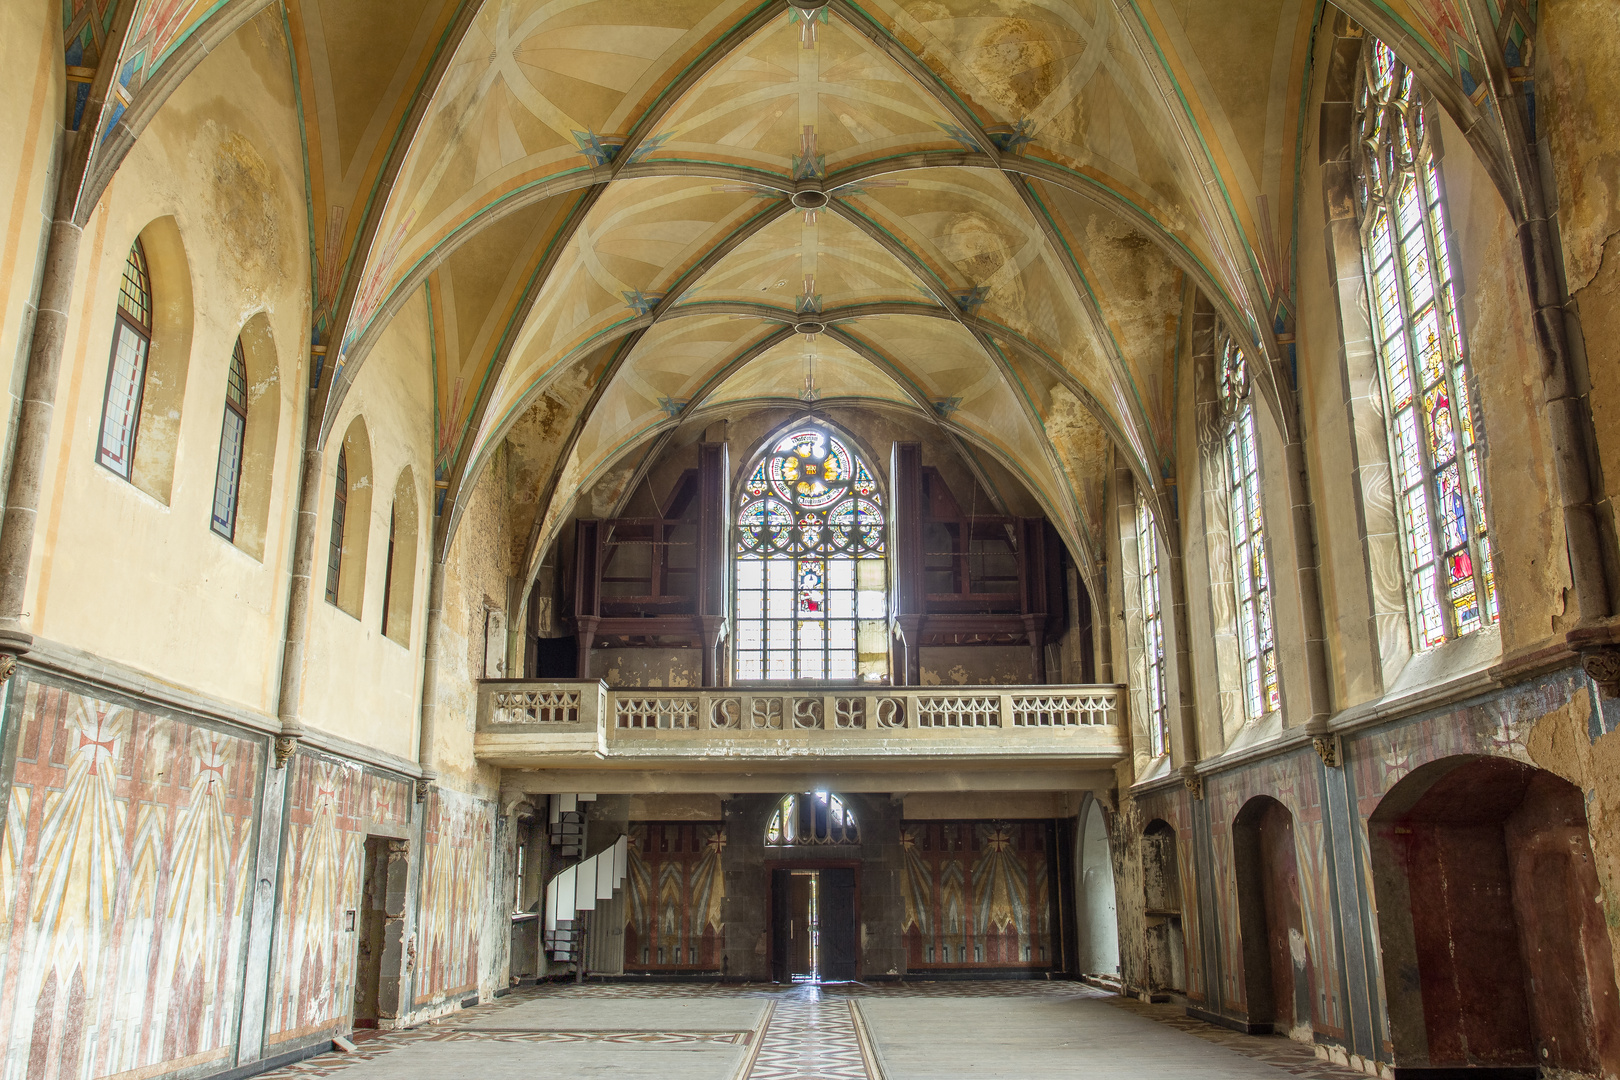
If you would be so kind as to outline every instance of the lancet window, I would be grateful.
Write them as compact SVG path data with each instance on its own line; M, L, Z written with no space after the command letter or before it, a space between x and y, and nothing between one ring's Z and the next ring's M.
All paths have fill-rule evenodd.
M211 522L212 531L228 540L234 540L241 483L248 408L246 363L242 341L239 336L234 348L229 371L221 438L216 469L216 481Z
M886 672L887 620L885 516L874 474L843 440L819 426L804 426L778 438L758 462L743 487L737 517L735 557L735 675L740 681L808 679L848 680L877 677Z
M143 246L137 238L130 248L122 275L97 452L97 461L126 480L131 478L153 326L153 299L150 276Z
M1254 410L1246 357L1234 341L1226 338L1221 351L1220 383L1223 411L1226 418L1225 438L1228 503L1239 646L1242 665L1242 687L1246 718L1252 721L1280 707L1280 691L1264 515L1261 492Z
M1436 133L1425 120L1423 96L1413 74L1382 41L1364 50L1357 127L1357 195L1382 389L1385 397L1414 643L1423 649L1496 622L1497 604L1478 445L1483 430L1474 410L1440 175L1435 152Z
M1168 727L1163 620L1160 596L1159 563L1155 516L1146 499L1138 496L1136 521L1145 678L1147 720L1151 755L1157 758L1168 749Z

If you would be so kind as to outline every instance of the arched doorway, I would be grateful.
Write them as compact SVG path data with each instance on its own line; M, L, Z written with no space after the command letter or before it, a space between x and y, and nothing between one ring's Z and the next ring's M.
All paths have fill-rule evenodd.
M1179 865L1177 831L1167 822L1157 818L1144 829L1141 852L1146 912L1147 978L1150 990L1186 990L1186 961Z
M1078 864L1079 872L1079 973L1086 975L1118 976L1120 963L1115 883L1105 814L1100 803L1092 799L1088 804L1080 831Z
M824 790L784 795L767 823L764 841L767 852L779 856L767 863L769 870L768 898L771 932L769 956L773 981L782 982L845 982L858 978L858 908L860 831L854 815L840 796Z
M1306 943L1292 815L1278 800L1262 795L1246 803L1233 823L1234 856L1248 1019L1251 1031L1285 1034L1308 1042L1311 1038L1311 965Z
M1503 758L1453 757L1423 766L1392 788L1369 820L1372 864L1395 1065L1406 1068L1512 1067L1594 1075L1620 1073L1620 1003L1581 791L1552 773Z

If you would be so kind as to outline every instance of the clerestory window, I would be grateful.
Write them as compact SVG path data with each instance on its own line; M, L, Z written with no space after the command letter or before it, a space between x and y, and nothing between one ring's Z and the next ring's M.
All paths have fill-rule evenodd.
M216 481L211 520L211 529L227 540L235 540L248 413L247 372L242 340L239 335L234 347L227 382L227 390L219 451L216 467Z
M840 680L875 679L887 673L887 613L886 520L875 475L842 438L817 425L805 425L775 439L761 456L741 491L736 521L734 671L738 681L810 679Z
M1223 411L1226 418L1225 445L1229 521L1231 536L1238 638L1242 665L1242 693L1247 720L1256 720L1281 706L1272 601L1253 402L1245 354L1229 337L1222 345L1220 383Z
M1137 522L1138 560L1146 692L1146 708L1151 756L1158 757L1168 750L1168 723L1163 622L1160 595L1159 565L1155 515L1145 498L1138 495Z
M1473 409L1467 358L1433 131L1425 121L1423 96L1414 75L1382 41L1366 49L1358 99L1357 144L1357 201L1382 388L1386 403L1397 504L1404 549L1409 614L1416 648L1428 648L1496 622L1497 602L1478 447L1483 428Z
M97 451L97 461L127 481L132 478L135 448L153 329L154 308L150 274L143 245L138 238L130 248L122 274Z

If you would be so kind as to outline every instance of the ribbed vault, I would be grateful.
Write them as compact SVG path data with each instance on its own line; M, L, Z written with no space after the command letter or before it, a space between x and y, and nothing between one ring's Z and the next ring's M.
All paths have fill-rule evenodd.
M90 204L164 99L216 42L278 13L296 80L308 175L313 326L320 368L313 425L323 443L354 380L371 365L393 363L376 345L406 305L426 302L436 394L437 547L444 551L477 480L502 445L522 467L531 567L582 486L719 407L801 401L807 377L821 399L905 410L998 461L1030 487L1090 574L1102 532L1101 485L1112 451L1156 491L1171 472L1178 378L1192 295L1201 292L1259 360L1260 381L1285 429L1292 423L1280 370L1293 314L1294 174L1308 137L1300 109L1319 8L1302 0L1237 0L1191 6L1151 0L752 0L550 3L539 0L292 0L267 13L264 3L139 0L125 25L114 1L86 0L65 23L70 65L119 56L120 80L86 177ZM1344 0L1345 11L1390 42L1425 78L1500 179L1509 173L1476 109L1467 21L1451 0Z

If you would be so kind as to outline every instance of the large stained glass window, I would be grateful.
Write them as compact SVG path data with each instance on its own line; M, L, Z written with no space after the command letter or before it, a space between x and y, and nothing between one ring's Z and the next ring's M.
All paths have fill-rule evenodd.
M1253 721L1280 707L1280 692L1264 518L1258 464L1258 446L1246 359L1237 344L1228 338L1222 346L1221 369L1222 404L1227 418L1225 439L1229 506L1238 636L1242 666L1243 697L1246 717Z
M745 483L736 522L734 675L739 681L809 679L847 680L879 678L887 673L886 521L873 473L845 442L819 426L804 426L776 439Z
M1392 463L1409 586L1409 608L1416 647L1425 648L1496 622L1497 604L1477 441L1482 432L1471 405L1468 369L1433 133L1425 121L1422 94L1412 73L1382 41L1366 49L1359 96L1357 196L1375 336L1392 443Z
M1158 757L1168 750L1168 726L1163 623L1160 595L1159 564L1155 517L1146 500L1139 495L1137 507L1137 531L1146 692L1147 696L1146 707L1151 756Z

